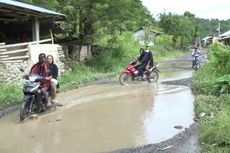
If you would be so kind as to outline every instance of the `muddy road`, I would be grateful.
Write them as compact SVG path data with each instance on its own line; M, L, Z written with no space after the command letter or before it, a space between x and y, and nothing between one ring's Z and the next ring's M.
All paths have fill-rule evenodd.
M187 60L183 61L173 61L160 63L160 78L158 83L151 83L143 82L137 83L127 86L121 86L118 82L118 76L107 80L97 81L87 86L74 90L58 94L58 100L65 105L59 108L55 111L51 111L44 114L40 114L37 119L30 119L23 123L19 123L19 112L17 111L0 120L0 153L83 153L106 152L172 152L179 148L181 152L184 149L193 150L188 147L189 141L187 148L181 147L181 141L186 142L183 137L194 122L193 102L194 98L189 87L185 85L180 85L173 80L183 80L191 77L193 72L191 68L191 61ZM195 150L190 152L198 152L198 146L194 146ZM196 137L191 141L198 142L198 138ZM185 133L182 137L180 133Z

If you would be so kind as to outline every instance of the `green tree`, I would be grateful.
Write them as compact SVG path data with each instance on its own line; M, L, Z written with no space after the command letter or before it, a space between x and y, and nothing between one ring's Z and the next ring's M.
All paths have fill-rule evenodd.
M151 16L149 12L142 4L141 0L118 0L114 1L108 0L26 0L34 3L52 8L67 15L67 21L60 23L61 27L65 32L60 36L67 38L75 38L78 40L79 48L78 50L80 50L83 44L92 44L96 43L100 45L107 45L112 46L117 39L118 35L125 31L133 31L142 26L146 25L150 25L154 23L154 20ZM71 55L73 59L79 59L79 52L75 52Z
M25 2L32 3L42 6L46 8L51 9L55 11L57 7L59 4L58 0L24 0Z
M175 48L184 49L186 49L191 42L192 38L195 34L195 24L194 15L186 11L184 15L178 15L170 13L164 13L160 14L160 19L159 23L160 27L164 29L165 33L167 33L173 36L172 40Z
M115 1L103 0L84 0L84 4L81 0L78 0L73 3L72 7L74 7L75 11L67 12L67 16L73 12L77 18L73 18L72 23L79 28L73 33L76 34L79 41L80 46L85 43L89 43L91 44L96 43L103 46L113 48L118 35L125 31L132 31L145 24L149 24L154 22L149 14L143 6L140 0L119 0ZM66 25L68 26L70 22L67 22ZM74 56L74 58L79 57L80 56ZM68 7L71 5L67 5Z

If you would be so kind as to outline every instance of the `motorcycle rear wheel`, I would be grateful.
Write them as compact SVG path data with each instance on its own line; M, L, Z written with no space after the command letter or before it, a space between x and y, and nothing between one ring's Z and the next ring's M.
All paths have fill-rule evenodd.
M148 82L157 82L159 78L159 74L157 70L153 70L150 74L148 80Z
M130 75L129 77L129 74L125 72L121 73L119 77L119 81L121 85L125 85L129 84L132 79Z

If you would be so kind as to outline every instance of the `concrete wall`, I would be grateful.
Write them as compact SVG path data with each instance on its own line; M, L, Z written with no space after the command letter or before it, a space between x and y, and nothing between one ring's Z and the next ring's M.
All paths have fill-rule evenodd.
M84 61L86 59L91 59L92 57L92 55L91 46L82 46L81 52L80 55L80 61Z
M60 45L54 44L36 44L32 45L29 45L29 53L31 58L31 62L34 64L38 62L38 55L41 53L45 53L47 55L52 55L54 58L54 63L57 64L58 67L60 72L63 73L64 71L64 54L62 50L62 47Z
M0 82L20 82L24 79L21 78L26 74L28 74L32 65L38 61L38 55L42 52L48 55L50 54L54 56L55 64L57 64L59 71L60 74L64 72L65 71L64 64L65 57L61 47L60 45L52 44L40 44L36 45L30 45L29 47L29 51L30 57L29 59L19 63L0 63Z
M80 53L80 62L84 62L86 58L87 59L91 59L93 55L92 51L94 48L92 46L88 45L89 46L85 45L83 46L82 47ZM79 54L79 46L73 43L71 44L62 44L62 47L65 53L70 53L69 52L69 46L71 46L71 52L73 53L78 52ZM69 55L67 54L67 56L72 56L74 55Z

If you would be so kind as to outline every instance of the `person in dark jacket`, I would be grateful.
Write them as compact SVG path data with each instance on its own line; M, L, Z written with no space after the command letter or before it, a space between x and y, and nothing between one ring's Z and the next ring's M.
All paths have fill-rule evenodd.
M154 65L153 59L153 55L149 48L150 48L150 46L146 46L146 49L143 55L143 56L139 61L141 64L137 67L138 73L138 75L142 77L144 80L143 75L146 70L147 72L148 70L148 69Z
M154 64L152 51L150 50L150 46L146 46L146 50L145 51L147 55L147 58L148 62L146 68L146 70L149 68L153 67Z
M147 58L146 56L148 63L147 61L147 65L145 67L146 73L145 74L147 75L145 75L147 78L148 80L151 72L149 71L154 65L153 54L151 50L150 51L150 46L146 46L146 54Z
M137 59L136 62L139 61L141 61L145 54L145 52L144 48L140 48L139 52L140 50L140 55Z
M48 64L49 73L51 77L50 81L50 85L52 100L52 102L56 104L60 105L62 104L58 104L57 101L56 96L57 98L57 88L59 85L59 83L57 79L58 75L58 68L56 64L54 64L54 59L52 55L48 55L47 58L48 63L49 65Z

